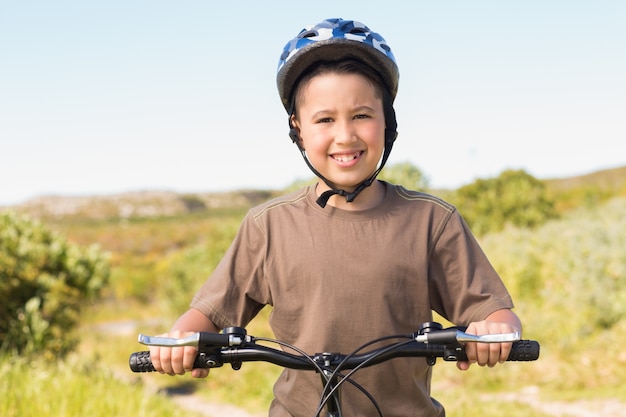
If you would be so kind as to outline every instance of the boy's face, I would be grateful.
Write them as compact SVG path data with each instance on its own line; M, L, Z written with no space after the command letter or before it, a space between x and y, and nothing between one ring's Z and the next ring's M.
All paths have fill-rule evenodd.
M376 170L384 149L384 137L385 121L381 97L377 96L375 87L363 76L356 74L345 74L327 73L313 77L301 90L297 103L297 116L292 119L293 125L299 133L301 145L305 150L311 164L336 187L350 192Z

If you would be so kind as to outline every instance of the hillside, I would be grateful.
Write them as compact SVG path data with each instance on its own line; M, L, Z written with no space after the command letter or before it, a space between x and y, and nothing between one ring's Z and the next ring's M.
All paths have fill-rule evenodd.
M240 190L220 193L180 193L164 191L143 191L109 195L87 196L41 196L11 208L37 218L57 218L72 217L88 219L177 216L206 210L250 207L283 193L279 190ZM593 190L593 194L601 194L602 199L616 195L626 195L626 166L603 170L573 177L549 179L545 180L548 189L554 194L568 201L567 206L575 206L583 198L588 198L589 190Z
M60 218L71 217L87 219L127 218L136 217L147 218L169 216L177 216L212 209L245 208L258 204L274 196L278 192L261 190L243 190L231 192L183 194L164 191L146 191L107 195L89 196L44 196L35 198L11 208L37 218Z
M548 179L545 181L550 188L556 191L566 191L578 188L598 188L604 190L611 190L617 193L626 190L626 166L602 170L584 175L566 178Z
M621 196L626 196L626 166L616 168L601 170L584 175L567 178L553 179L544 180L548 190L552 195L556 204L556 210L560 213L564 213L572 209L583 207L594 207L614 197Z

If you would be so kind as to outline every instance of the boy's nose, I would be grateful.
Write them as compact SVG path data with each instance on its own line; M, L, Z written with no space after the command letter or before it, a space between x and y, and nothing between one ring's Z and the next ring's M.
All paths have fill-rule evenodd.
M346 144L353 143L357 141L357 135L353 125L348 122L337 123L337 130L335 136L335 142L337 143Z

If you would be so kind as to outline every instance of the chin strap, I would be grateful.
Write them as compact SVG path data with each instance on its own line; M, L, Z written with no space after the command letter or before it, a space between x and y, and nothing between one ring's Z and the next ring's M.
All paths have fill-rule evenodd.
M306 162L312 171L331 188L321 194L316 201L317 204L323 208L327 205L328 200L334 195L339 195L345 197L348 203L353 202L357 195L372 184L382 169L390 153L393 142L386 142L384 153L379 167L369 178L357 185L353 191L349 192L345 190L336 188L324 177L315 170L309 162L305 152L302 149L301 151Z
M354 191L350 192L340 189L335 188L333 184L329 181L315 169L309 161L304 150L297 144L305 161L311 170L321 179L326 183L330 190L324 191L315 202L323 208L327 205L328 200L334 195L339 195L345 197L347 202L352 202L361 191L372 184L378 174L382 168L382 166L376 170L374 174L357 186Z
M329 199L334 195L339 195L345 197L348 203L352 202L363 190L371 185L383 168L390 154L397 135L397 124L395 112L390 97L385 90L383 97L383 108L386 122L385 135L385 143L384 150L380 165L374 173L355 187L354 191L350 192L342 189L337 189L333 184L314 168L307 157L305 149L301 146L298 134L291 124L291 113L289 119L290 130L289 135L300 151L302 156L310 170L318 177L323 180L330 189L322 193L315 202L323 208L327 205Z

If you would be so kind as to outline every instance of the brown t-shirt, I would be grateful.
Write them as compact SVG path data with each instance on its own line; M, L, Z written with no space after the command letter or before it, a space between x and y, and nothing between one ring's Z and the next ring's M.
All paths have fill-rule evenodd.
M251 210L245 218L235 239L219 265L194 298L191 306L201 311L219 327L244 326L266 305L273 305L270 323L276 337L310 353L333 352L349 353L363 343L379 337L417 331L421 323L432 320L432 309L459 326L482 320L496 310L513 307L509 294L464 222L453 206L433 196L385 183L386 190L384 202L375 208L357 212L317 206L314 186L271 201ZM378 400L385 416L444 416L442 406L430 397L430 368L422 358L398 358L357 372L353 378ZM270 411L271 417L310 416L317 408L322 387L320 376L311 371L285 370L274 387L275 398ZM376 415L370 400L349 384L344 384L341 393L344 416Z

